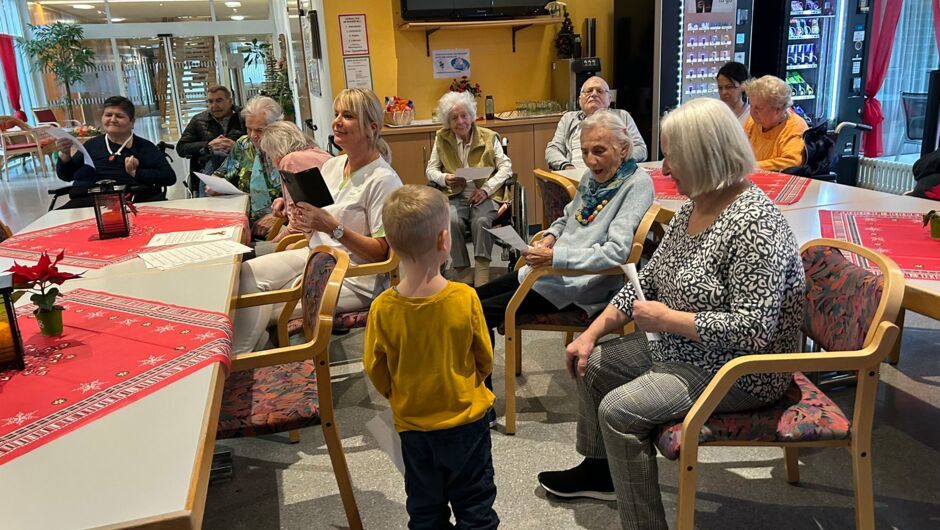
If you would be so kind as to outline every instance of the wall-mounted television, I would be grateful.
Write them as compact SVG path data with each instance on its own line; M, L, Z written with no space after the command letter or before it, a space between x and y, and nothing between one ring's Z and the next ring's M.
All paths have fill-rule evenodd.
M409 21L426 20L470 20L515 18L544 15L548 14L544 7L548 0L402 0L402 18Z

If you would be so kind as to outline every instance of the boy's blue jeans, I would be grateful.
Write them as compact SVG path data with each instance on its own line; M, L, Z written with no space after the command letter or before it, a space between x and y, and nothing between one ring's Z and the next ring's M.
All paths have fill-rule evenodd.
M409 515L408 529L414 530L454 528L450 523L450 506L453 510L458 529L496 529L500 521L493 507L496 496L496 490L491 452L491 438L488 423L485 418L471 423L443 430L426 432L408 431L400 433L405 470L406 509Z

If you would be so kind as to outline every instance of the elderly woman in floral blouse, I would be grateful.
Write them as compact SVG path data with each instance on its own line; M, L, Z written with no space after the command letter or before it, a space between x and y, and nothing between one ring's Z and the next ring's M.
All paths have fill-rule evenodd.
M538 479L544 489L558 496L616 499L623 529L666 530L667 524L660 494L652 431L660 424L684 417L714 375L726 362L741 355L797 351L803 308L804 273L795 238L785 218L762 191L744 178L755 166L754 155L734 114L718 100L703 98L686 103L665 118L662 125L663 173L672 176L681 192L691 198L677 212L662 243L638 278L647 301L641 301L630 283L622 289L589 328L566 348L569 371L576 378L580 404L576 450L586 458L575 469L540 473ZM790 381L790 374L757 374L740 378L718 407L719 412L750 410L771 404L782 396ZM632 319L642 331L597 345L597 340ZM644 332L660 333L660 339L648 341Z
M248 101L241 112L247 133L236 141L227 158L214 175L225 178L241 190L249 194L250 202L250 217L252 233L256 238L265 238L274 224L275 217L272 211L273 200L281 196L280 178L276 168L260 149L260 143L264 129L273 123L283 120L283 112L279 104L271 98L264 96L256 96ZM213 195L212 190L207 187L207 193Z

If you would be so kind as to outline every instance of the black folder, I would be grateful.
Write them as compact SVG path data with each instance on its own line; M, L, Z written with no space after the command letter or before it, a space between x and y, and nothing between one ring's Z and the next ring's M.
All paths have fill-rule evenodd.
M333 204L334 200L325 182L319 169L314 167L301 172L295 173L284 171L279 172L282 179L292 200L296 203L304 202L320 208Z

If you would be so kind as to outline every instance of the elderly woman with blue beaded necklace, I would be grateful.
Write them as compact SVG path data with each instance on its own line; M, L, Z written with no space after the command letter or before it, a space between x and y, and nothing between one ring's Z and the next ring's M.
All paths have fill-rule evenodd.
M506 306L526 275L534 268L545 267L591 271L601 270L626 263L635 230L654 199L652 179L632 158L632 144L623 119L610 111L598 111L585 119L582 125L580 141L582 156L587 168L582 176L574 200L565 207L564 213L545 230L541 239L524 252L526 263L518 272L500 277L477 289L488 327L494 328L502 323ZM584 317L591 317L604 308L612 295L622 286L623 278L619 276L587 275L569 276L547 275L537 280L516 311L516 317L528 313L544 314L572 310L585 312Z

